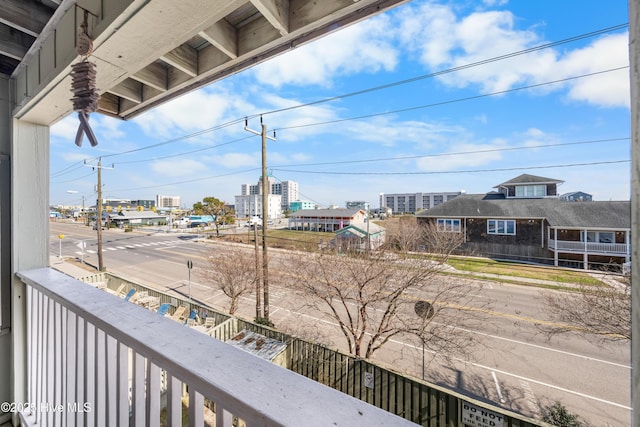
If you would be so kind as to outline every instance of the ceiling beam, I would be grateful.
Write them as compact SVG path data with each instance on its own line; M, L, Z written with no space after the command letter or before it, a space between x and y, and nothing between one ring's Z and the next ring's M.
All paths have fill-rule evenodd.
M251 2L266 19L278 30L281 35L286 35L290 32L289 25L289 0L251 0Z
M131 101L137 103L141 103L143 100L142 93L142 89L143 85L139 82L132 79L126 79L110 89L109 90L110 93Z
M237 40L238 38L236 29L230 24L226 20L222 19L210 27L199 33L200 36L221 51L230 58L234 59L238 57L238 51Z
M0 22L32 36L37 37L48 22L54 11L36 0L0 0Z
M161 91L166 91L168 88L168 72L166 67L154 62L148 65L148 66L131 76L131 78L136 80L148 86L150 86Z
M14 59L19 61L23 59L35 39L36 38L16 30L1 23L0 24L0 54Z
M161 56L160 59L170 65L182 71L192 77L196 77L198 74L197 60L198 54L196 50L186 45L182 45Z

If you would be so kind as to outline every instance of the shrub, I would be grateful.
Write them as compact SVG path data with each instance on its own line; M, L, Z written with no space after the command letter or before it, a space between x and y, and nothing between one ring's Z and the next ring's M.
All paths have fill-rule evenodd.
M546 406L543 417L543 421L555 426L566 427L579 427L582 425L577 416L569 412L563 404L559 402L555 402L552 406Z

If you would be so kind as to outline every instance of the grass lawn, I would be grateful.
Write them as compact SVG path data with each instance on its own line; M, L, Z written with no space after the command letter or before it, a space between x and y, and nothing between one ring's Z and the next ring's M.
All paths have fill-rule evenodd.
M570 284L581 284L593 286L602 285L601 281L579 270L558 269L553 267L539 266L487 259L477 258L451 257L448 263L458 270L471 272L495 274L523 278L538 279ZM267 233L267 243L270 248L279 248L292 250L315 251L321 246L326 244L335 237L335 233L328 233L282 229L269 229ZM218 239L240 243L253 244L254 231L246 228L233 233L221 235ZM258 245L262 244L261 230L258 230Z
M449 259L448 264L459 270L472 272L496 274L508 276L554 281L562 283L577 283L587 285L598 286L602 284L601 281L581 271L574 271L542 266L535 266L510 262L487 259L453 257Z
M293 250L316 251L320 245L326 244L335 237L334 233L315 232L283 229L268 229L267 234L267 243L269 248L280 248ZM248 229L232 234L221 235L219 239L242 243L253 243L254 235L254 231ZM258 230L258 244L262 245L262 237L261 230Z

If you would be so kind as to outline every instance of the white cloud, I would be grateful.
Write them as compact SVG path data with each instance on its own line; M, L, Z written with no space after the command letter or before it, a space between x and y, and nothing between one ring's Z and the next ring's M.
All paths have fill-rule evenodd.
M243 153L235 152L233 153L228 153L224 154L207 156L206 161L212 164L223 167L227 169L244 168L248 168L260 166L261 158L260 152L248 153Z
M101 136L109 140L123 138L126 134L122 129L124 126L124 121L110 117L102 115L94 114L96 115L91 115L96 117L93 124L90 122L95 133L99 132Z
M74 142L79 123L77 116L72 114L59 121L50 127L50 132L51 136L60 138Z
M136 118L132 120L139 125L146 134L158 137L168 138L176 132L183 133L211 128L224 122L227 117L241 117L254 109L246 102L244 97L228 91L219 83L213 90L212 87L192 92L178 98Z
M561 59L558 64L566 76L591 73L619 67L623 67L629 64L628 49L628 33L607 36L597 40L585 48L573 51ZM599 75L570 82L569 98L576 100L585 101L594 105L610 107L630 107L629 69L623 69L618 71Z
M160 160L152 162L150 166L151 170L164 176L173 177L182 177L195 176L200 173L207 171L206 165L198 161L190 159L174 159L170 160Z
M503 157L502 152L498 151L492 151L480 152L478 151L493 150L507 147L503 140L497 140L492 143L478 144L480 143L457 143L453 144L443 153L466 153L464 154L456 154L433 157L427 157L419 159L415 162L418 169L424 171L434 171L465 170L474 167L486 165L499 160Z
M482 3L487 6L491 7L502 6L508 4L509 0L482 0Z
M453 135L458 135L464 131L460 126L452 126L436 123L430 123L419 121L396 121L388 117L379 117L373 119L353 122L346 124L350 138L389 147L394 146L407 146L408 144L425 149L446 141Z
M388 71L393 70L398 63L398 51L394 48L388 35L393 33L388 16L378 16L340 30L321 39L287 52L255 67L252 71L260 82L276 87L280 87L285 84L300 85L314 85L329 86L336 75L348 75L363 72L374 73L382 69Z
M453 7L428 3L406 7L398 14L400 38L406 47L417 56L424 66L433 71L450 69L521 51L543 44L543 38L534 31L534 27L527 29L516 29L517 17L508 11L481 11L458 18ZM484 93L503 91L518 86L541 83L628 65L628 34L616 34L603 37L582 48L572 49L564 47L562 51L550 48L445 74L439 77L440 82L456 88L478 85ZM571 99L605 107L629 107L629 86L628 71L620 71L546 87L537 91L553 91L568 88L567 96ZM488 5L499 2L484 2Z

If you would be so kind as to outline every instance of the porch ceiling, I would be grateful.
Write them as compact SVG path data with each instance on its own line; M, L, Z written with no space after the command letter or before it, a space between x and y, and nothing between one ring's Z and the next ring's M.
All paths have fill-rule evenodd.
M95 46L89 60L97 64L97 85L100 95L99 112L124 119L130 118L169 100L243 70L288 50L408 1L402 0L179 0L0 0L0 72L11 75L16 83L16 117L40 124L51 124L72 112L70 65L81 60L75 50L77 33L86 15L89 33Z

